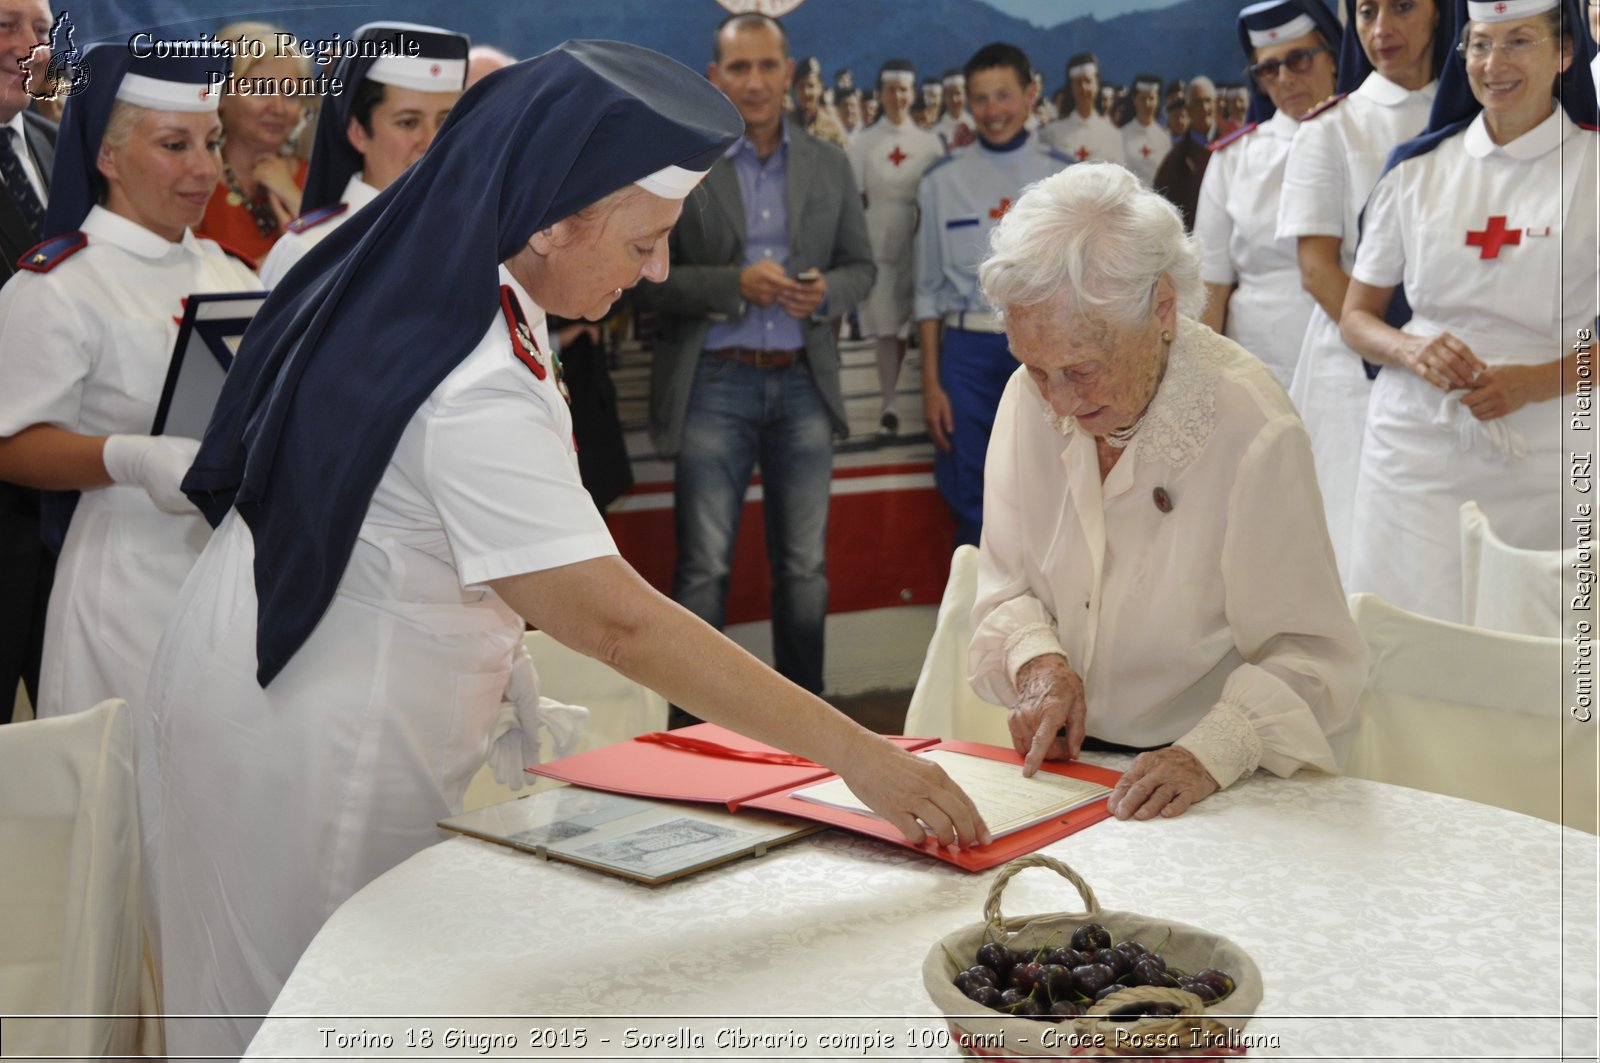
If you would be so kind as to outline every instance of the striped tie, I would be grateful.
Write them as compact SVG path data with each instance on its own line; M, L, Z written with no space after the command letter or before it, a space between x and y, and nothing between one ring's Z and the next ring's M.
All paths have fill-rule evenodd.
M37 235L43 226L44 207L25 171L14 142L18 135L15 129L7 127L0 131L0 178L20 208L32 232Z

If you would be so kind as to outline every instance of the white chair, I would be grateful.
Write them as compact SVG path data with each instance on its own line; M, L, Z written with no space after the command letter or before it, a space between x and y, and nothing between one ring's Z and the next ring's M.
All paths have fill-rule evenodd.
M1509 545L1497 536L1481 508L1474 500L1462 504L1459 515L1462 555L1463 621L1471 626L1527 635L1558 638L1562 636L1565 600L1562 577L1575 558L1575 551L1523 549Z
M637 735L666 729L669 703L661 695L625 677L603 663L564 646L542 631L527 632L524 642L534 662L542 695L564 703L586 707L590 711L583 734L572 753L577 753L624 741ZM470 810L514 799L518 794L496 781L487 765L474 776L464 798L464 809ZM542 744L541 759L549 759L553 754L547 734ZM544 780L528 778L528 784L553 785Z
M967 681L967 660L972 631L970 613L975 600L979 548L965 544L955 550L932 638L908 708L904 731L907 735L962 739L1010 748L1012 744L1004 709L982 699Z
M0 1012L7 1015L0 1032L6 1055L87 1058L163 1053L156 982L144 935L141 856L131 720L125 702L113 698L83 713L0 726L0 916ZM28 1015L83 1016L76 1018L28 1019Z
M1369 677L1359 702L1359 726L1346 770L1348 775L1457 796L1596 832L1596 763L1593 724L1583 725L1568 716L1569 694L1563 640L1485 630L1414 615L1367 593L1350 596L1351 612L1372 656Z

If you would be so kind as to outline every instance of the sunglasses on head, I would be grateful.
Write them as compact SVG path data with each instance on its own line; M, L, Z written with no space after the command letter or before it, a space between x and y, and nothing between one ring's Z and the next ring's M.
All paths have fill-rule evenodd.
M1294 74L1303 74L1309 71L1316 56L1329 50L1325 47L1320 45L1310 48L1294 50L1281 59L1274 59L1247 66L1246 72L1259 81L1263 81L1276 79L1284 67Z

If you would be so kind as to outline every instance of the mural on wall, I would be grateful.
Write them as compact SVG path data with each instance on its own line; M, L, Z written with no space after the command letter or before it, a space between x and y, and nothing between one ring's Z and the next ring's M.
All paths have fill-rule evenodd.
M1244 0L670 0L390 0L382 5L315 0L121 0L75 5L56 0L55 7L71 9L83 43L125 39L137 30L161 29L170 37L188 39L238 18L259 18L282 26L302 38L326 39L377 18L445 25L520 57L537 54L572 36L622 39L652 47L699 69L710 59L711 28L731 10L761 10L784 18L796 56L818 55L827 71L852 70L857 84L869 83L881 62L892 55L910 59L920 71L933 75L961 64L981 44L1001 39L1021 46L1042 73L1049 93L1063 86L1065 59L1081 50L1099 53L1104 81L1124 84L1136 73L1158 73L1167 79L1204 73L1218 81L1240 81L1244 75L1233 21Z

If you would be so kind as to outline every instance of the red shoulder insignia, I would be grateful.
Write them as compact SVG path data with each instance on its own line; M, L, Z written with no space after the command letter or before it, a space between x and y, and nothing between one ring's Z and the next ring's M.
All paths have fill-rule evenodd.
M529 369L537 379L544 380L547 375L543 354L537 344L515 293L508 285L501 285L500 290L500 299L503 315L509 329L514 353Z
M1209 151L1214 153L1223 149L1246 136L1258 128L1259 123L1252 122L1245 125L1223 138L1207 145Z
M1300 121L1304 122L1312 119L1333 108L1349 94L1342 93L1333 96L1317 105L1300 117Z
M1600 133L1600 126L1593 125L1581 122L1575 123L1582 129L1592 132Z
M206 237L217 244L224 253L237 260L253 271L257 271L260 263L239 249L212 237Z
M305 213L290 221L286 226L286 230L297 234L304 232L343 214L348 210L348 204L341 202L322 207Z
M39 243L19 257L16 264L19 269L40 273L47 273L73 254L88 245L88 236L79 230L55 236Z

